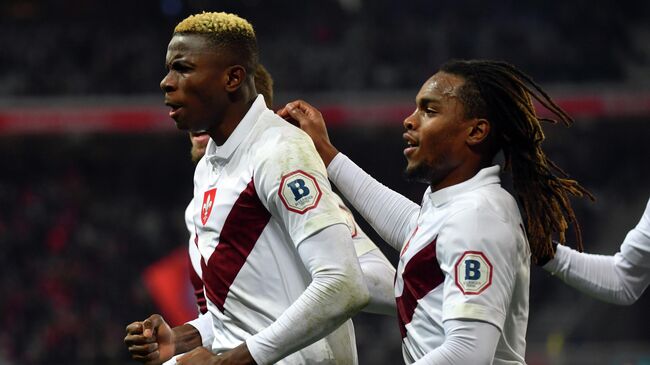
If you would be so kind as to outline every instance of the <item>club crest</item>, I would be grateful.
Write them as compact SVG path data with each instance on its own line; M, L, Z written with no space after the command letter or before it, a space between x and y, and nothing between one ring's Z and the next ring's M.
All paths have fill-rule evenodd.
M217 188L212 188L214 189L207 190L204 194L203 202L201 208L201 221L204 226L207 222L211 213L212 208L214 204L215 195Z

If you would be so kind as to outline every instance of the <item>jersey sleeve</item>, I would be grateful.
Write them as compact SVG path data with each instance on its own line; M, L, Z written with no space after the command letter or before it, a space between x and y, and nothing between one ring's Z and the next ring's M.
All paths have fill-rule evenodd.
M644 212L636 227L631 230L626 236L621 246L620 253L631 263L636 266L641 267L646 269L650 269L650 200L649 198Z
M325 167L309 137L301 131L297 131L284 136L275 143L269 142L257 151L256 162L254 167L253 178L258 195L262 202L272 215L280 221L291 238L293 242L297 245L306 238L323 229L334 224L347 224L344 216L334 198L327 176Z
M443 294L443 321L453 319L476 320L488 322L502 330L517 279L517 273L522 265L529 265L518 246L518 242L526 242L524 232L518 225L507 222L488 208L478 206L465 209L449 217L443 226L437 238L436 252L440 266L445 275Z

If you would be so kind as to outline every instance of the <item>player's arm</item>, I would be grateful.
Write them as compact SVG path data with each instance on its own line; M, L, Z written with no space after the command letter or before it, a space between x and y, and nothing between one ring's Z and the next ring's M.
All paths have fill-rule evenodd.
M352 213L338 195L334 194L333 196L344 214L346 218L346 223L350 229L355 252L358 258L359 262L370 297L369 303L363 310L364 312L396 316L396 305L394 293L394 289L395 269L385 256L377 246L358 225Z
M506 221L485 204L465 208L447 218L439 232L436 242L436 251L437 259L444 276L442 320L445 331L445 339L442 345L426 356L437 361L422 363L441 364L464 363L479 364L491 364L493 360L500 336L510 307L517 289L527 293L528 287L527 278L518 278L518 270L528 270L530 261L524 233L516 223Z
M613 256L607 256L581 253L559 244L555 256L543 268L552 273L569 285L587 294L604 301L616 304L627 305L633 304L642 294L650 284L650 199L644 213L637 226L628 233L624 240L618 253Z
M353 251L348 228L343 224L336 224L325 228L301 242L298 247L299 256L312 277L312 281L298 299L270 326L245 341L252 356L258 364L271 364L325 336L338 327L368 303L368 294L360 267Z
M478 364L483 364L488 365L492 363L500 335L500 330L495 326L489 323L479 321L449 320L443 323L445 335L445 340L443 344L420 359L412 364L417 365Z
M186 324L172 328L166 323L162 316L155 314L145 320L140 322L134 322L128 325L126 329L127 334L124 341L133 359L141 362L147 365L157 365L169 360L175 355L189 351L202 345L202 341L200 332L194 325Z
M395 316L396 314L396 305L394 291L394 287L395 269L383 254L377 247L357 257L363 274L363 278L370 295L369 302L367 306L363 308L363 312Z
M311 137L318 152L326 166L328 174L330 179L363 217L380 235L383 239L397 250L401 250L402 246L415 227L420 206L378 182L336 149L330 142L324 121L320 112L312 106L303 101L296 101L290 103L278 112L279 115L297 121L302 129Z

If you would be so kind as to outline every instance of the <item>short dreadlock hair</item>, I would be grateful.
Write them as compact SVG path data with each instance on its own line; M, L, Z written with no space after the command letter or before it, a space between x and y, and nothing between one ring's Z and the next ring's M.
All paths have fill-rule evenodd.
M222 12L203 12L199 14L192 15L181 21L174 29L174 35L196 34L205 36L217 50L227 50L226 54L232 55L232 60L233 64L240 64L245 67L248 74L252 76L256 72L258 63L258 52L256 36L252 25L246 20L234 14Z
M466 118L485 118L491 123L498 145L503 151L505 159L505 169L511 169L515 194L524 209L527 233L534 262L539 262L553 256L554 250L552 241L554 234L561 243L565 243L565 234L570 223L573 223L577 241L577 247L581 252L583 247L580 228L568 195L593 198L591 194L576 181L568 178L567 174L554 163L543 151L541 145L545 137L541 127L541 121L555 123L559 121L567 126L573 124L573 119L556 104L532 78L508 63L499 61L477 60L454 60L442 65L440 71L462 77L464 81L458 93L459 100L463 104ZM537 116L533 103L534 98L558 119L541 118Z

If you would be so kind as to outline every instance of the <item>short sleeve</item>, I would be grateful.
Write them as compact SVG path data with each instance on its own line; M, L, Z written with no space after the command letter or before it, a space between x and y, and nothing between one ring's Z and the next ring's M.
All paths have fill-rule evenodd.
M253 178L258 195L271 214L280 221L296 245L315 233L333 224L345 224L346 222L342 212L334 198L324 165L317 153L312 142L304 132L297 130L276 140L265 144L256 153L256 163L254 167Z
M465 319L485 321L494 325L502 330L511 300L520 266L526 264L520 251L518 242L526 242L523 230L518 226L517 222L508 222L486 207L477 206L468 208L449 217L441 229L438 237L436 250L440 266L445 275L443 294L443 321L451 319Z

